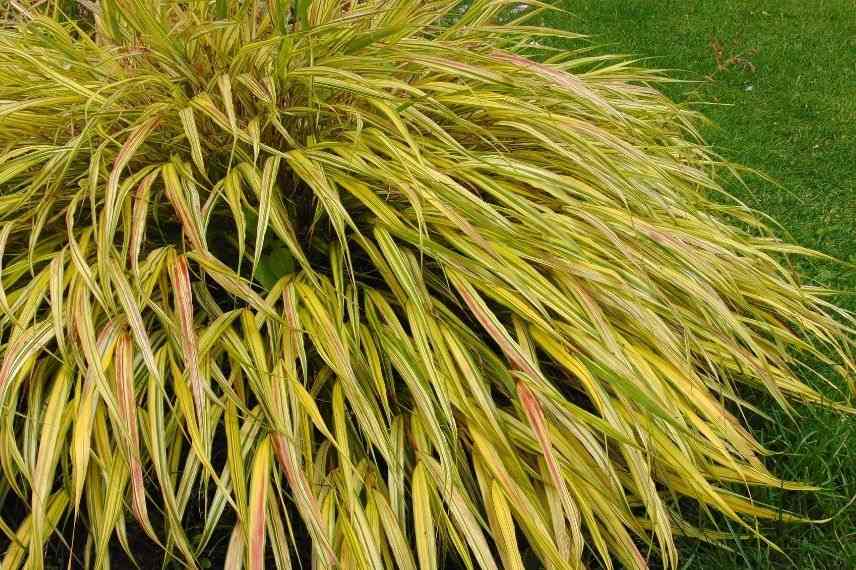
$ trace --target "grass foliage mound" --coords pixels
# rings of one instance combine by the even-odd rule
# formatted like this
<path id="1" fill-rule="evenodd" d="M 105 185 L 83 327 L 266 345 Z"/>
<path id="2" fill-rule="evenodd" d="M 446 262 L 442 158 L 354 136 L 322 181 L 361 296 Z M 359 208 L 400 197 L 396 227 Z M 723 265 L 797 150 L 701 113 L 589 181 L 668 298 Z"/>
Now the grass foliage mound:
<path id="1" fill-rule="evenodd" d="M 800 284 L 784 256 L 810 254 L 773 238 L 756 214 L 725 197 L 715 177 L 722 168 L 695 136 L 694 116 L 653 89 L 657 76 L 618 60 L 540 47 L 545 37 L 575 36 L 536 27 L 517 11 L 521 2 L 422 0 L 105 0 L 78 4 L 73 19 L 56 4 L 23 12 L 0 31 L 0 510 L 6 542 L 2 568 L 44 568 L 46 545 L 65 542 L 79 560 L 99 569 L 122 554 L 139 557 L 140 534 L 169 561 L 194 568 L 220 551 L 226 568 L 313 567 L 435 569 L 451 558 L 470 568 L 645 568 L 652 559 L 677 567 L 676 534 L 716 540 L 715 524 L 728 519 L 751 535 L 759 518 L 797 519 L 751 500 L 752 487 L 808 488 L 776 478 L 762 464 L 766 451 L 744 427 L 751 395 L 766 392 L 782 405 L 823 400 L 796 375 L 823 365 L 846 380 L 853 377 L 851 318 L 824 300 L 829 292 Z"/>

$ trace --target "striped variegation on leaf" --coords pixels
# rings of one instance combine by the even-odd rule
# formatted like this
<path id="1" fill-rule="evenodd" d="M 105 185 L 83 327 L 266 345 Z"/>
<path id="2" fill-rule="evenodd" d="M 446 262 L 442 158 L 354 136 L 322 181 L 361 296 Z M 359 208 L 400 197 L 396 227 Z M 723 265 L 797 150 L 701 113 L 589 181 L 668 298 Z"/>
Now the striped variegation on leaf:
<path id="1" fill-rule="evenodd" d="M 46 567 L 55 545 L 72 545 L 74 557 L 96 567 L 119 566 L 118 552 L 137 558 L 141 542 L 163 552 L 163 561 L 199 569 L 207 559 L 227 568 L 343 567 L 435 570 L 454 559 L 471 568 L 605 568 L 647 569 L 651 557 L 677 569 L 676 536 L 718 541 L 717 520 L 760 538 L 757 519 L 803 520 L 752 499 L 754 486 L 808 492 L 812 486 L 781 480 L 764 467 L 765 450 L 743 423 L 755 395 L 765 393 L 791 412 L 798 403 L 824 403 L 851 414 L 847 390 L 832 404 L 797 374 L 808 365 L 838 371 L 832 386 L 854 385 L 853 317 L 830 303 L 828 291 L 803 284 L 788 268 L 787 257 L 817 255 L 778 240 L 755 213 L 726 197 L 718 179 L 727 168 L 698 139 L 695 115 L 657 92 L 658 75 L 618 59 L 558 50 L 545 37 L 573 43 L 577 35 L 537 27 L 541 2 L 376 0 L 253 1 L 103 0 L 96 2 L 17 2 L 15 17 L 0 16 L 0 500 L 7 535 L 1 568 Z M 709 514 L 710 526 L 692 527 L 686 510 Z"/>

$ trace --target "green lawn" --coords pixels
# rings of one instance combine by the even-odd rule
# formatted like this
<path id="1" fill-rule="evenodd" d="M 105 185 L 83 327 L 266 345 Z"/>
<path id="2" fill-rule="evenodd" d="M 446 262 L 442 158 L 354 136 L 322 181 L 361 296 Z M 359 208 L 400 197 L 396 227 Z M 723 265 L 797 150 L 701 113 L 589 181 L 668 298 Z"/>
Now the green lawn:
<path id="1" fill-rule="evenodd" d="M 567 0 L 562 4 L 572 15 L 552 14 L 546 18 L 551 25 L 591 35 L 600 51 L 645 57 L 648 66 L 673 70 L 670 75 L 697 81 L 667 86 L 670 95 L 703 111 L 713 124 L 703 129 L 707 140 L 725 158 L 764 172 L 781 183 L 781 188 L 758 179 L 748 179 L 750 191 L 735 183 L 728 185 L 733 194 L 778 221 L 792 241 L 856 263 L 856 0 Z M 772 450 L 784 452 L 770 459 L 771 467 L 782 477 L 807 481 L 824 487 L 820 495 L 770 493 L 760 498 L 813 518 L 829 517 L 845 508 L 856 492 L 856 418 L 843 418 L 822 410 L 802 408 L 794 421 L 767 404 L 773 422 L 750 417 L 756 435 Z M 732 552 L 691 542 L 683 543 L 683 568 L 709 570 L 798 568 L 802 569 L 847 570 L 856 568 L 856 505 L 827 524 L 813 526 L 767 525 L 763 532 L 786 552 L 787 558 L 754 540 L 732 545 Z M 856 289 L 856 271 L 834 263 L 800 261 L 797 266 L 805 279 L 843 289 Z M 841 296 L 838 301 L 856 310 L 856 296 Z M 723 66 L 717 66 L 717 49 Z"/>

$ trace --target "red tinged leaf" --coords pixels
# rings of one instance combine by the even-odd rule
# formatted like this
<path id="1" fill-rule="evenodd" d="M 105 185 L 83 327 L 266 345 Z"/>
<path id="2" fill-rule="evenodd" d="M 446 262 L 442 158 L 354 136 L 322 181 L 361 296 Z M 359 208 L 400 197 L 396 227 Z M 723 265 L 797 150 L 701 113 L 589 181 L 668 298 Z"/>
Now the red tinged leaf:
<path id="1" fill-rule="evenodd" d="M 517 390 L 520 401 L 530 425 L 541 447 L 549 471 L 553 486 L 558 490 L 562 505 L 569 523 L 572 525 L 573 559 L 578 566 L 581 560 L 583 547 L 582 536 L 580 531 L 581 523 L 581 515 L 568 490 L 565 479 L 560 470 L 550 440 L 548 428 L 542 408 L 535 395 L 522 381 L 518 381 Z"/>
<path id="2" fill-rule="evenodd" d="M 122 204 L 119 184 L 122 173 L 134 155 L 150 134 L 156 129 L 160 122 L 159 117 L 152 117 L 135 128 L 115 158 L 113 168 L 108 179 L 104 195 L 104 206 L 101 223 L 99 241 L 99 252 L 108 253 L 115 233 Z"/>
<path id="3" fill-rule="evenodd" d="M 125 443 L 128 463 L 130 468 L 131 490 L 131 507 L 137 521 L 149 537 L 158 544 L 161 544 L 150 522 L 147 510 L 145 490 L 145 484 L 140 453 L 137 408 L 134 386 L 133 367 L 133 346 L 131 338 L 126 335 L 120 335 L 115 349 L 114 364 L 120 418 L 127 429 L 127 439 Z"/>
<path id="4" fill-rule="evenodd" d="M 293 494 L 294 500 L 301 514 L 309 529 L 310 534 L 329 565 L 334 566 L 338 563 L 337 558 L 326 535 L 325 525 L 316 499 L 312 492 L 305 475 L 296 461 L 285 437 L 280 434 L 273 434 L 272 437 L 274 449 L 277 459 L 284 472 Z"/>
<path id="5" fill-rule="evenodd" d="M 249 504 L 248 539 L 248 547 L 247 552 L 249 570 L 264 570 L 267 504 L 270 485 L 271 447 L 269 437 L 263 437 L 256 450 L 251 473 Z"/>
<path id="6" fill-rule="evenodd" d="M 172 254 L 169 266 L 170 281 L 173 287 L 173 291 L 180 329 L 181 346 L 184 357 L 186 372 L 193 398 L 197 422 L 201 429 L 201 433 L 206 433 L 204 427 L 206 423 L 205 388 L 200 370 L 198 340 L 195 329 L 193 309 L 194 301 L 188 264 L 185 256 Z"/>

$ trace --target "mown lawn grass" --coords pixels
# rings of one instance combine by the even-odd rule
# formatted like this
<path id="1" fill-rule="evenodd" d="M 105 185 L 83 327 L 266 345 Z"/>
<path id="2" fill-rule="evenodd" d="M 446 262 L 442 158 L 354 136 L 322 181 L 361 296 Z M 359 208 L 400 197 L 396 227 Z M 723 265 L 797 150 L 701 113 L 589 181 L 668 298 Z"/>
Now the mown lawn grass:
<path id="1" fill-rule="evenodd" d="M 748 189 L 735 182 L 728 187 L 735 196 L 775 219 L 794 242 L 850 262 L 856 262 L 856 18 L 854 0 L 755 0 L 751 2 L 740 0 L 568 0 L 562 5 L 571 15 L 551 14 L 545 19 L 554 26 L 592 35 L 599 52 L 618 52 L 645 58 L 649 66 L 672 70 L 668 74 L 695 82 L 667 85 L 667 90 L 675 99 L 696 105 L 712 122 L 702 130 L 708 142 L 726 159 L 763 172 L 779 182 L 780 186 L 749 176 Z M 748 418 L 761 441 L 779 454 L 769 459 L 774 471 L 783 477 L 811 482 L 824 488 L 820 494 L 765 494 L 765 500 L 816 519 L 839 514 L 828 524 L 813 526 L 770 524 L 763 531 L 784 550 L 786 557 L 755 541 L 734 544 L 731 551 L 686 541 L 682 552 L 684 569 L 708 570 L 801 568 L 831 570 L 856 568 L 856 507 L 847 505 L 856 492 L 856 420 L 818 409 L 800 408 L 798 418 L 790 419 L 768 402 L 762 406 L 772 419 Z M 799 270 L 804 279 L 843 289 L 856 290 L 856 274 L 852 267 L 818 261 L 799 261 Z M 856 297 L 844 294 L 839 301 L 850 309 L 856 308 Z"/>

